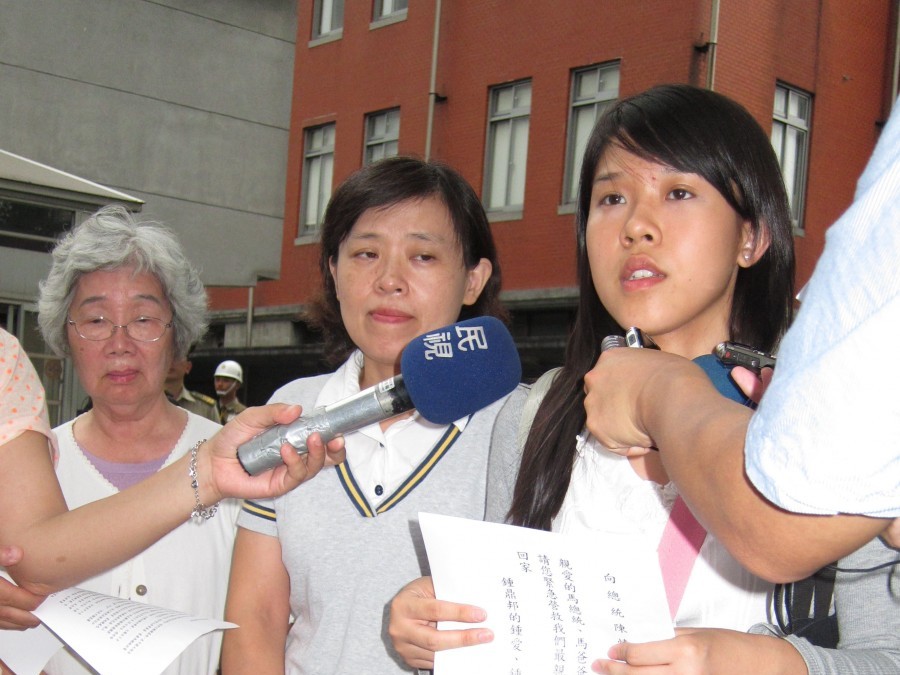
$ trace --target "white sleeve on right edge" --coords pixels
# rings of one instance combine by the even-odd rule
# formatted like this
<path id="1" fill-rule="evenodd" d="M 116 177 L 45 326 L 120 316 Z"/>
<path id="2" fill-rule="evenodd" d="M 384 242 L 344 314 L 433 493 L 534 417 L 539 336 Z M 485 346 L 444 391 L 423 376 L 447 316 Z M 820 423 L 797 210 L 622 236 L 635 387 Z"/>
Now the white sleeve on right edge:
<path id="1" fill-rule="evenodd" d="M 745 448 L 747 473 L 754 485 L 771 501 L 791 511 L 816 514 L 850 513 L 892 518 L 900 515 L 900 369 L 895 347 L 900 319 L 900 109 L 898 105 L 860 182 L 856 201 L 827 232 L 825 249 L 806 290 L 798 318 L 783 339 L 773 380 L 748 428 Z"/>

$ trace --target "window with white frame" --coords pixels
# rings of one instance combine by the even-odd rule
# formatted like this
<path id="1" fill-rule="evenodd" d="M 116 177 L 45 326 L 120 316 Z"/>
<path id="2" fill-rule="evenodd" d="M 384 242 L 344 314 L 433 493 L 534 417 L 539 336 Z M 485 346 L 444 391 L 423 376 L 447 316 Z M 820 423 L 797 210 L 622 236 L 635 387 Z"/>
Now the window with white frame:
<path id="1" fill-rule="evenodd" d="M 364 163 L 369 164 L 382 158 L 396 156 L 398 152 L 398 147 L 400 120 L 400 112 L 399 108 L 370 114 L 366 116 L 365 133 L 365 150 Z"/>
<path id="2" fill-rule="evenodd" d="M 514 211 L 523 209 L 531 98 L 531 81 L 522 81 L 513 84 L 495 87 L 490 90 L 490 101 L 484 197 L 488 211 Z"/>
<path id="3" fill-rule="evenodd" d="M 343 22 L 344 0 L 314 0 L 314 10 L 312 38 L 324 37 L 342 30 Z"/>
<path id="4" fill-rule="evenodd" d="M 302 196 L 300 224 L 300 236 L 312 234 L 321 224 L 327 204 L 331 196 L 334 158 L 335 123 L 306 129 L 304 141 L 304 160 L 302 184 Z"/>
<path id="5" fill-rule="evenodd" d="M 375 0 L 375 6 L 374 19 L 380 19 L 395 15 L 406 13 L 408 6 L 408 0 Z"/>
<path id="6" fill-rule="evenodd" d="M 603 113 L 618 97 L 620 68 L 618 63 L 586 67 L 575 70 L 572 75 L 569 123 L 567 138 L 566 167 L 563 202 L 570 205 L 576 201 L 581 166 L 585 147 L 596 122 Z"/>
<path id="7" fill-rule="evenodd" d="M 772 133 L 771 139 L 780 164 L 789 200 L 792 221 L 795 228 L 799 230 L 803 228 L 804 199 L 806 182 L 811 110 L 811 96 L 807 93 L 778 83 L 775 90 Z"/>

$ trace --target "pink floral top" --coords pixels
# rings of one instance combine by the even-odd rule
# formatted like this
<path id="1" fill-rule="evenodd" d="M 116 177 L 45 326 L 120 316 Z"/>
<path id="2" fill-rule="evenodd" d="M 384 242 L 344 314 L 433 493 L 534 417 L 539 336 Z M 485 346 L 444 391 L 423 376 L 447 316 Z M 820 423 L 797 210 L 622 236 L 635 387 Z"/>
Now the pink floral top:
<path id="1" fill-rule="evenodd" d="M 56 442 L 50 428 L 43 386 L 32 364 L 14 336 L 0 328 L 0 447 L 15 438 L 25 431 L 33 430 L 45 435 L 50 442 L 50 448 L 55 464 L 56 458 Z"/>

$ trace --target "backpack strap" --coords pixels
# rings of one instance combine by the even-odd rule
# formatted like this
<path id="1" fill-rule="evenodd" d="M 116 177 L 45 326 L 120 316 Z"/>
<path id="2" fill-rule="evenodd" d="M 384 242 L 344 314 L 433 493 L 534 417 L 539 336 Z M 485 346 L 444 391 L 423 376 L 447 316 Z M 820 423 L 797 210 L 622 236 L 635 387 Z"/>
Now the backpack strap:
<path id="1" fill-rule="evenodd" d="M 561 368 L 557 367 L 546 372 L 532 385 L 525 402 L 520 420 L 517 437 L 517 447 L 521 450 L 524 446 L 534 420 L 536 413 L 539 408 L 542 401 Z"/>
<path id="2" fill-rule="evenodd" d="M 783 634 L 802 637 L 814 645 L 832 649 L 836 648 L 839 640 L 839 630 L 836 614 L 833 610 L 832 599 L 835 580 L 835 563 L 824 568 L 805 579 L 787 584 L 777 584 L 775 590 L 775 614 L 778 625 Z"/>

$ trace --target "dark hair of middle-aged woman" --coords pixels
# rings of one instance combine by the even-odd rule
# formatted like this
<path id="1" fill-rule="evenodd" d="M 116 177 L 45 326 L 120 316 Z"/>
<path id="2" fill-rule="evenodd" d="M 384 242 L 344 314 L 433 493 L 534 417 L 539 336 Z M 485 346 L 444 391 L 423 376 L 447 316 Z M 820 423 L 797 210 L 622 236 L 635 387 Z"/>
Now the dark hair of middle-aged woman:
<path id="1" fill-rule="evenodd" d="M 506 313 L 499 300 L 501 281 L 500 264 L 485 211 L 477 195 L 468 183 L 457 171 L 443 163 L 402 156 L 377 161 L 355 172 L 338 187 L 327 206 L 321 231 L 320 269 L 322 288 L 318 296 L 304 314 L 308 322 L 323 332 L 326 360 L 334 365 L 342 362 L 355 347 L 343 324 L 335 288 L 329 265 L 336 259 L 340 245 L 348 236 L 359 218 L 369 209 L 387 208 L 411 200 L 422 200 L 435 196 L 447 207 L 456 236 L 461 246 L 465 268 L 472 269 L 483 257 L 492 264 L 492 273 L 477 301 L 473 305 L 462 307 L 459 320 L 485 315 L 506 319 Z"/>

